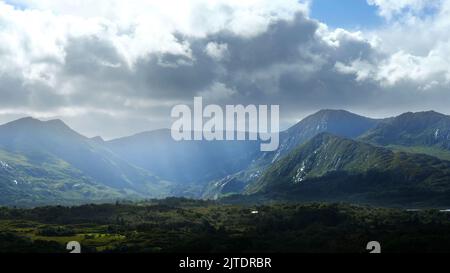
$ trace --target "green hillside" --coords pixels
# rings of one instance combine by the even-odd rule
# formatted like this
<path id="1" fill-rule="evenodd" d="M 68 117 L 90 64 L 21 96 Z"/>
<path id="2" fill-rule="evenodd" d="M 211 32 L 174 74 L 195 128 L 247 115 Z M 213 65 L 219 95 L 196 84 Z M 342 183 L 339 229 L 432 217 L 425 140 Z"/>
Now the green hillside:
<path id="1" fill-rule="evenodd" d="M 66 162 L 54 157 L 48 156 L 46 161 L 36 164 L 23 155 L 14 154 L 0 150 L 0 193 L 0 204 L 23 206 L 56 203 L 63 204 L 78 203 L 84 200 L 112 201 L 123 196 L 120 192 L 112 188 L 97 183 L 92 179 L 83 175 L 83 173 L 71 166 Z"/>
<path id="2" fill-rule="evenodd" d="M 250 184 L 246 190 L 246 194 L 262 194 L 275 198 L 280 198 L 304 200 L 329 200 L 404 206 L 440 205 L 444 206 L 450 204 L 450 162 L 426 155 L 402 153 L 360 142 L 339 137 L 324 133 L 317 136 L 291 153 L 287 157 L 270 167 L 264 175 L 254 183 Z"/>
<path id="3" fill-rule="evenodd" d="M 7 205 L 19 205 L 24 206 L 46 204 L 66 204 L 99 201 L 113 201 L 119 198 L 136 198 L 163 197 L 169 194 L 171 184 L 158 178 L 147 171 L 134 166 L 122 159 L 111 151 L 100 141 L 96 139 L 92 140 L 81 135 L 71 129 L 60 120 L 42 121 L 30 118 L 25 118 L 0 126 L 0 187 L 2 194 L 0 198 L 0 204 Z"/>

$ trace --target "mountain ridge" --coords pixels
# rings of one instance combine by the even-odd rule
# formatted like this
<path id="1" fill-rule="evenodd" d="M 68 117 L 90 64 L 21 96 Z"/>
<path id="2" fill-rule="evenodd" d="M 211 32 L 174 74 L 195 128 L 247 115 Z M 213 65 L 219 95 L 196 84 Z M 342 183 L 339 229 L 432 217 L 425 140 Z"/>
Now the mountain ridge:
<path id="1" fill-rule="evenodd" d="M 161 194 L 152 191 L 162 191 L 162 185 L 167 184 L 147 171 L 138 168 L 121 159 L 100 142 L 88 138 L 74 131 L 61 120 L 42 121 L 31 118 L 23 118 L 0 126 L 0 143 L 1 161 L 16 169 L 16 174 L 10 173 L 6 169 L 2 170 L 4 190 L 12 191 L 16 196 L 33 196 L 33 192 L 40 198 L 39 192 L 43 192 L 50 200 L 60 200 L 72 195 L 79 187 L 79 198 L 103 199 L 107 194 L 96 194 L 97 189 L 104 189 L 99 192 L 109 192 L 113 198 L 157 196 Z M 21 182 L 22 188 L 17 185 Z"/>
<path id="2" fill-rule="evenodd" d="M 422 205 L 427 203 L 440 202 L 450 205 L 450 162 L 426 155 L 402 153 L 355 140 L 344 138 L 327 133 L 321 133 L 306 143 L 300 146 L 286 157 L 269 168 L 261 178 L 246 188 L 245 194 L 259 194 L 271 196 L 283 195 L 287 198 L 302 200 L 326 200 L 377 203 L 381 200 L 386 203 L 397 205 Z"/>
<path id="3" fill-rule="evenodd" d="M 350 112 L 345 110 L 334 110 L 328 109 L 322 110 L 308 116 L 280 134 L 280 146 L 278 150 L 274 152 L 260 152 L 257 157 L 253 160 L 252 165 L 247 168 L 242 170 L 235 174 L 228 176 L 217 181 L 212 181 L 209 186 L 205 189 L 204 198 L 217 198 L 224 194 L 239 193 L 250 183 L 256 180 L 264 171 L 269 166 L 285 156 L 299 145 L 304 143 L 316 135 L 323 132 L 328 132 L 333 133 L 347 137 L 352 137 L 356 138 L 379 123 L 384 119 L 377 119 L 367 118 Z"/>
<path id="4" fill-rule="evenodd" d="M 408 112 L 393 118 L 385 122 L 379 124 L 374 128 L 359 138 L 360 140 L 377 145 L 394 148 L 403 147 L 409 147 L 412 152 L 420 150 L 421 152 L 446 159 L 450 159 L 450 116 L 433 111 L 425 111 L 423 112 Z M 436 149 L 443 151 L 436 154 Z M 403 150 L 408 151 L 408 149 L 403 148 Z"/>
<path id="5" fill-rule="evenodd" d="M 337 162 L 329 162 L 314 169 L 306 174 L 299 173 L 297 177 L 300 184 L 305 179 L 317 181 L 337 181 L 345 177 L 353 184 L 358 179 L 366 179 L 369 172 L 380 179 L 391 180 L 397 175 L 395 168 L 406 176 L 417 177 L 419 167 L 417 162 L 422 162 L 428 171 L 448 177 L 437 169 L 433 171 L 433 164 L 446 166 L 438 156 L 415 155 L 421 150 L 414 145 L 422 145 L 426 155 L 432 149 L 445 154 L 450 132 L 450 117 L 433 111 L 417 112 L 408 112 L 393 118 L 381 119 L 368 118 L 343 110 L 324 109 L 309 116 L 280 133 L 280 149 L 275 152 L 260 152 L 258 141 L 194 141 L 176 142 L 171 137 L 169 128 L 142 132 L 131 136 L 106 141 L 99 137 L 89 138 L 80 134 L 58 119 L 43 121 L 29 117 L 23 118 L 0 125 L 0 190 L 12 196 L 9 201 L 29 199 L 41 203 L 47 200 L 98 200 L 106 197 L 121 198 L 135 197 L 140 198 L 174 196 L 214 199 L 233 194 L 254 194 L 264 187 L 260 182 L 276 166 L 313 140 L 317 143 L 333 136 L 340 140 L 334 140 L 335 150 L 323 151 L 329 158 L 339 154 L 344 160 L 349 155 L 357 160 L 351 162 L 354 166 L 359 165 L 359 171 L 356 176 L 346 173 L 350 169 L 340 169 Z M 383 167 L 375 172 L 372 167 L 362 168 L 369 161 L 362 157 L 367 150 L 388 160 L 374 161 Z M 411 169 L 393 163 L 393 159 L 416 167 Z M 438 175 L 431 178 L 433 187 L 442 182 Z M 304 157 L 313 158 L 314 149 Z M 436 136 L 436 129 L 440 130 Z"/>

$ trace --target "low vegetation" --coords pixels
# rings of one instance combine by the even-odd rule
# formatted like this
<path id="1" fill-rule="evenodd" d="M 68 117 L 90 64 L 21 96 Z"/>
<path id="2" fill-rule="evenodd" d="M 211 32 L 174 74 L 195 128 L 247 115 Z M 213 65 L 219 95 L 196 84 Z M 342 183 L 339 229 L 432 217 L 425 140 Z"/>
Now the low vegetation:
<path id="1" fill-rule="evenodd" d="M 348 252 L 365 253 L 367 242 L 376 240 L 381 243 L 383 252 L 450 252 L 450 213 L 433 210 L 409 211 L 398 209 L 377 208 L 339 204 L 277 204 L 256 206 L 252 205 L 229 205 L 212 202 L 173 198 L 164 200 L 135 203 L 123 203 L 69 207 L 56 206 L 25 209 L 0 208 L 0 252 L 23 252 L 68 253 L 64 246 L 70 241 L 80 241 L 83 252 L 135 252 L 158 253 L 189 252 L 216 253 L 231 252 L 235 253 L 256 252 L 292 252 L 297 253 Z"/>

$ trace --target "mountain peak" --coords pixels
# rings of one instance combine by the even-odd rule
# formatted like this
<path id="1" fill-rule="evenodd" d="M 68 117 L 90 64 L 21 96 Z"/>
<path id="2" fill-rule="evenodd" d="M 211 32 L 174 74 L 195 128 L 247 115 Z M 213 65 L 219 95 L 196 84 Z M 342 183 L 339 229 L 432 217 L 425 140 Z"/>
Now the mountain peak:
<path id="1" fill-rule="evenodd" d="M 25 117 L 10 122 L 5 124 L 6 125 L 11 125 L 24 124 L 28 125 L 37 124 L 41 125 L 45 124 L 57 126 L 63 126 L 68 127 L 62 120 L 58 119 L 54 119 L 46 121 L 42 121 L 42 120 L 31 117 Z"/>
<path id="2" fill-rule="evenodd" d="M 435 118 L 439 119 L 443 118 L 447 118 L 448 116 L 438 112 L 430 110 L 430 111 L 413 112 L 409 112 L 402 114 L 397 117 L 398 119 L 413 118 Z"/>
<path id="3" fill-rule="evenodd" d="M 72 129 L 60 119 L 56 119 L 45 121 L 40 120 L 32 117 L 27 117 L 19 119 L 15 120 L 0 126 L 0 131 L 7 132 L 10 134 L 26 134 L 30 136 L 42 133 L 49 134 L 62 134 L 68 136 L 84 137 Z"/>
<path id="4" fill-rule="evenodd" d="M 7 123 L 4 125 L 9 124 L 28 124 L 37 123 L 41 122 L 41 121 L 32 117 L 24 117 Z"/>
<path id="5" fill-rule="evenodd" d="M 331 115 L 340 114 L 344 114 L 357 115 L 353 113 L 346 110 L 340 109 L 323 109 L 312 115 Z"/>
<path id="6" fill-rule="evenodd" d="M 340 136 L 355 138 L 372 128 L 379 122 L 378 120 L 365 117 L 343 110 L 323 109 L 307 117 L 288 130 L 288 134 L 300 136 L 302 140 L 297 143 L 298 144 L 307 140 L 318 134 L 318 133 L 327 132 Z"/>
<path id="7" fill-rule="evenodd" d="M 67 129 L 72 130 L 67 124 L 60 119 L 54 119 L 52 120 L 44 121 L 42 122 L 46 125 L 51 126 L 54 128 L 63 129 Z"/>
<path id="8" fill-rule="evenodd" d="M 95 141 L 93 142 L 101 143 L 105 142 L 103 138 L 101 136 L 98 136 L 90 138 L 90 140 Z"/>
<path id="9" fill-rule="evenodd" d="M 361 140 L 380 145 L 422 146 L 436 146 L 447 149 L 450 149 L 450 116 L 445 115 L 434 111 L 427 111 L 423 112 L 408 112 L 391 119 L 387 122 L 381 123 L 375 128 L 362 137 Z"/>
<path id="10" fill-rule="evenodd" d="M 2 125 L 0 125 L 1 128 L 16 129 L 25 129 L 30 128 L 34 130 L 39 127 L 43 126 L 44 122 L 38 119 L 31 117 L 24 117 L 7 123 Z"/>
<path id="11" fill-rule="evenodd" d="M 359 115 L 346 110 L 338 109 L 323 109 L 321 110 L 308 116 L 304 119 L 301 121 L 316 121 L 320 120 L 322 123 L 327 122 L 346 122 L 352 120 L 356 120 L 377 121 L 374 119 L 370 118 Z"/>
<path id="12" fill-rule="evenodd" d="M 392 119 L 391 118 L 391 123 L 400 125 L 403 124 L 414 123 L 416 126 L 420 124 L 422 126 L 428 126 L 432 123 L 440 122 L 441 120 L 450 118 L 449 116 L 433 111 L 424 111 L 422 112 L 408 112 L 400 115 Z"/>

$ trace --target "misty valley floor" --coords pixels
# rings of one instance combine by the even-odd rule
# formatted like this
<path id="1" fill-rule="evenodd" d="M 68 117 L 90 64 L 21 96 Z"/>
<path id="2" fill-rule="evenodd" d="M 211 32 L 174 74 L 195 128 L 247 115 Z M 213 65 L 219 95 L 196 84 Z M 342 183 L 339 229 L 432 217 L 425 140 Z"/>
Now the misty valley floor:
<path id="1" fill-rule="evenodd" d="M 254 206 L 250 205 L 229 205 L 212 202 L 173 198 L 162 200 L 128 204 L 85 205 L 74 207 L 65 207 L 57 206 L 26 209 L 0 208 L 0 252 L 16 252 L 67 253 L 66 244 L 70 241 L 80 241 L 84 253 L 90 252 L 207 253 L 222 253 L 226 252 L 241 253 L 280 253 L 331 253 L 338 252 L 367 253 L 366 246 L 369 241 L 380 241 L 383 252 L 450 252 L 450 213 L 436 210 L 407 211 L 403 209 L 376 208 L 343 204 L 279 204 Z"/>

